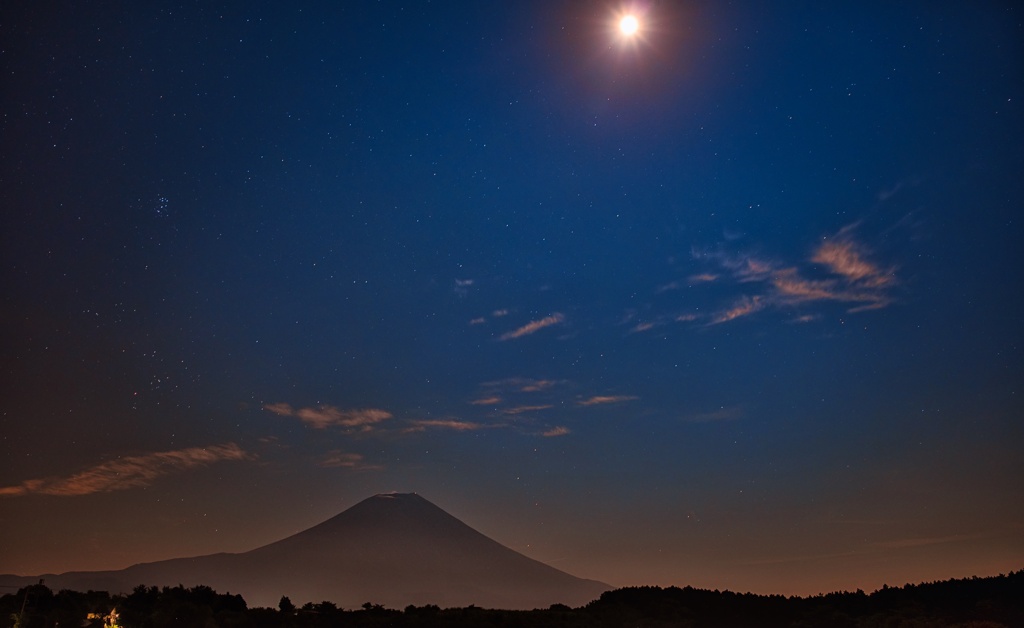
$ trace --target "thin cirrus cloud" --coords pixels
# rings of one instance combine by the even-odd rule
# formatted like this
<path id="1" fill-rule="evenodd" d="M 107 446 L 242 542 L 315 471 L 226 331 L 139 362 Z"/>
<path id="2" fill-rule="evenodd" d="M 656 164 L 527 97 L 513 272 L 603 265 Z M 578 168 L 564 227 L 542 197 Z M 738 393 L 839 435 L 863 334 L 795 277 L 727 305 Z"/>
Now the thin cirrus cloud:
<path id="1" fill-rule="evenodd" d="M 649 331 L 659 326 L 658 322 L 645 321 L 637 324 L 629 330 L 629 333 L 640 333 L 644 332 Z"/>
<path id="2" fill-rule="evenodd" d="M 809 259 L 819 272 L 824 271 L 825 277 L 810 279 L 798 266 L 781 266 L 766 259 L 728 255 L 723 253 L 701 253 L 698 257 L 714 261 L 730 272 L 736 283 L 760 285 L 761 289 L 755 293 L 742 296 L 731 305 L 710 315 L 707 325 L 715 325 L 733 321 L 772 307 L 792 307 L 827 301 L 846 303 L 850 313 L 886 307 L 894 301 L 889 292 L 897 283 L 893 268 L 884 268 L 869 260 L 863 248 L 854 241 L 850 234 L 852 226 L 840 231 L 836 237 L 828 239 L 814 249 Z"/>
<path id="3" fill-rule="evenodd" d="M 538 392 L 547 390 L 556 386 L 559 382 L 554 380 L 544 379 L 537 379 L 521 377 L 513 377 L 505 379 L 485 382 L 480 384 L 480 388 L 490 391 L 523 392 Z"/>
<path id="4" fill-rule="evenodd" d="M 718 312 L 712 316 L 710 324 L 715 325 L 731 321 L 754 313 L 763 309 L 768 304 L 763 297 L 756 295 L 751 297 L 747 296 L 742 297 L 729 308 Z"/>
<path id="5" fill-rule="evenodd" d="M 864 259 L 863 255 L 856 245 L 850 240 L 834 240 L 823 243 L 815 252 L 811 261 L 827 266 L 832 272 L 845 278 L 852 284 L 868 287 L 880 287 L 888 285 L 894 280 L 890 270 L 885 271 Z"/>
<path id="6" fill-rule="evenodd" d="M 827 300 L 851 303 L 850 312 L 878 309 L 888 305 L 893 301 L 887 292 L 896 282 L 893 268 L 885 269 L 869 261 L 860 246 L 842 232 L 838 238 L 826 241 L 816 248 L 811 257 L 811 262 L 822 266 L 835 277 L 818 281 L 803 278 L 795 269 L 782 269 L 773 274 L 772 283 L 782 298 L 800 302 Z"/>
<path id="7" fill-rule="evenodd" d="M 557 426 L 549 429 L 543 432 L 541 432 L 541 436 L 548 438 L 558 437 L 567 435 L 572 432 L 566 427 L 562 426 Z"/>
<path id="8" fill-rule="evenodd" d="M 431 429 L 440 429 L 458 431 L 474 431 L 494 427 L 475 422 L 458 419 L 427 419 L 423 420 L 414 420 L 410 422 L 410 427 L 405 430 L 407 432 L 422 432 Z"/>
<path id="9" fill-rule="evenodd" d="M 329 452 L 319 463 L 319 466 L 326 468 L 340 468 L 360 471 L 381 470 L 385 467 L 380 465 L 370 464 L 365 461 L 365 457 L 361 454 L 337 450 Z"/>
<path id="10" fill-rule="evenodd" d="M 469 325 L 473 326 L 486 324 L 488 321 L 486 316 L 479 316 L 469 320 Z M 509 314 L 509 310 L 505 309 L 496 309 L 489 314 L 493 318 L 501 318 Z"/>
<path id="11" fill-rule="evenodd" d="M 264 409 L 280 416 L 297 418 L 316 429 L 324 429 L 334 426 L 365 431 L 371 431 L 378 424 L 388 419 L 392 418 L 392 414 L 384 410 L 372 408 L 345 410 L 329 405 L 323 405 L 315 407 L 295 408 L 287 403 L 264 404 Z"/>
<path id="12" fill-rule="evenodd" d="M 586 407 L 626 402 L 638 399 L 638 397 L 629 395 L 623 395 L 607 396 L 593 396 L 584 400 L 576 401 L 577 405 Z"/>
<path id="13" fill-rule="evenodd" d="M 542 380 L 528 379 L 526 380 L 521 380 L 520 382 L 519 390 L 523 392 L 537 392 L 545 390 L 555 386 L 556 382 L 552 380 Z"/>
<path id="14" fill-rule="evenodd" d="M 545 404 L 541 405 L 528 405 L 506 408 L 501 411 L 503 414 L 510 415 L 516 415 L 544 410 L 554 407 L 552 404 Z"/>
<path id="15" fill-rule="evenodd" d="M 556 313 L 535 321 L 532 321 L 514 330 L 507 332 L 499 337 L 499 340 L 504 341 L 515 339 L 534 334 L 542 329 L 565 322 L 565 315 L 556 312 Z"/>
<path id="16" fill-rule="evenodd" d="M 0 487 L 0 496 L 18 496 L 32 494 L 39 494 L 55 496 L 80 496 L 148 486 L 159 478 L 214 464 L 223 461 L 248 460 L 254 458 L 235 443 L 206 447 L 198 447 L 133 456 L 129 456 L 102 463 L 67 477 L 28 480 L 19 485 Z"/>
<path id="17" fill-rule="evenodd" d="M 723 268 L 731 272 L 734 278 L 741 283 L 759 282 L 769 279 L 776 266 L 772 261 L 750 256 L 736 256 L 718 255 L 717 259 Z"/>
<path id="18" fill-rule="evenodd" d="M 457 294 L 461 296 L 465 296 L 468 292 L 469 288 L 471 288 L 476 282 L 472 279 L 460 279 L 456 278 L 454 281 L 453 291 Z"/>
<path id="19" fill-rule="evenodd" d="M 783 269 L 776 273 L 772 280 L 779 303 L 792 304 L 828 300 L 853 304 L 848 311 L 853 312 L 882 308 L 891 303 L 891 299 L 887 294 L 872 287 L 856 288 L 845 286 L 834 280 L 809 280 L 799 276 L 795 269 Z"/>
<path id="20" fill-rule="evenodd" d="M 692 284 L 704 283 L 708 283 L 716 281 L 719 279 L 719 275 L 711 273 L 700 273 L 689 276 L 688 280 Z"/>

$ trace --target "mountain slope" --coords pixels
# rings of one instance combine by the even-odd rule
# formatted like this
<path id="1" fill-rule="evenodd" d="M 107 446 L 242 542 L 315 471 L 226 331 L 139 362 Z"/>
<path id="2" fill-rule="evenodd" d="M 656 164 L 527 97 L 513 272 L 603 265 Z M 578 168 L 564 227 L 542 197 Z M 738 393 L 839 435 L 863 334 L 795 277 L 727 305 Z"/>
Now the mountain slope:
<path id="1" fill-rule="evenodd" d="M 148 585 L 206 584 L 221 592 L 240 593 L 251 606 L 275 606 L 283 594 L 295 601 L 332 601 L 343 607 L 356 607 L 367 601 L 399 609 L 407 605 L 469 606 L 516 609 L 546 607 L 557 602 L 579 607 L 612 587 L 595 581 L 581 579 L 529 558 L 490 539 L 416 494 L 385 494 L 368 498 L 329 520 L 290 537 L 241 554 L 219 554 L 136 565 L 120 571 L 71 573 L 44 576 L 50 588 L 95 589 L 126 591 L 141 583 Z"/>

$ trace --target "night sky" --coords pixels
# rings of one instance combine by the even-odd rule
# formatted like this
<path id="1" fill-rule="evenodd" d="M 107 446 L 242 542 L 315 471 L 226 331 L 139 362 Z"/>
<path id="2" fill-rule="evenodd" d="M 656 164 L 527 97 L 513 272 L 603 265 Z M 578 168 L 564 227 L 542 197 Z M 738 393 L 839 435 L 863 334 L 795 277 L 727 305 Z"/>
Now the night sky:
<path id="1" fill-rule="evenodd" d="M 317 524 L 376 492 L 416 492 L 501 543 L 575 575 L 622 585 L 678 585 L 793 595 L 1004 572 L 1024 567 L 1024 10 L 1015 2 L 535 2 L 10 2 L 0 12 L 0 322 L 0 574 L 119 568 L 157 559 L 251 549 Z M 617 21 L 631 10 L 641 22 L 634 37 L 619 33 Z"/>

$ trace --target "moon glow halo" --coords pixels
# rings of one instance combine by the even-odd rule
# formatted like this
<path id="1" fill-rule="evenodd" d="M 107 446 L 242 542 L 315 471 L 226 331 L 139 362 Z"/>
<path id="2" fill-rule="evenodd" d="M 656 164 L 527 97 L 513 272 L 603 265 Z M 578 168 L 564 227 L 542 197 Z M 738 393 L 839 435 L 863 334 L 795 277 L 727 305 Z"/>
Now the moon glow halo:
<path id="1" fill-rule="evenodd" d="M 635 16 L 630 14 L 622 17 L 619 22 L 619 29 L 622 35 L 629 37 L 635 35 L 639 29 L 639 21 Z"/>

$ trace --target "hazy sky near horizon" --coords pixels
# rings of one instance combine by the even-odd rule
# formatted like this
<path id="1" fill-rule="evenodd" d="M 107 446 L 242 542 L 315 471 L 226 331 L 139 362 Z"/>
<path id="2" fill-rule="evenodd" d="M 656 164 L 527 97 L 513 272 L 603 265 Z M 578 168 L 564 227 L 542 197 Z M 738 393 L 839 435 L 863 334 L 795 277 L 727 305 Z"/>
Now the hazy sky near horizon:
<path id="1" fill-rule="evenodd" d="M 119 568 L 143 561 L 254 548 L 316 524 L 376 492 L 417 492 L 485 534 L 554 567 L 616 585 L 657 584 L 801 594 L 1003 572 L 1024 567 L 1024 294 L 1024 147 L 1024 12 L 1014 2 L 553 2 L 207 3 L 16 3 L 0 15 L 0 232 L 3 266 L 0 437 L 0 574 Z M 641 31 L 627 40 L 615 28 L 626 10 L 637 13 Z"/>

